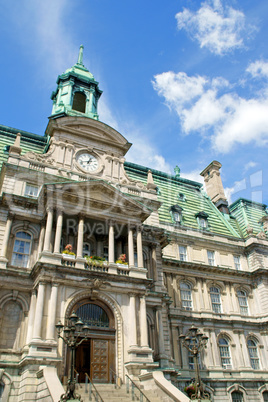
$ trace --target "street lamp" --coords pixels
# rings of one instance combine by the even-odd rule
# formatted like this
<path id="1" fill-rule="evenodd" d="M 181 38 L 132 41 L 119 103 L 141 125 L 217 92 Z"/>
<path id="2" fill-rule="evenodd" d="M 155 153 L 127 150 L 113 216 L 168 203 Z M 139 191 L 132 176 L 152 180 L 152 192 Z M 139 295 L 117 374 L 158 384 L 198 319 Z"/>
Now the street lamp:
<path id="1" fill-rule="evenodd" d="M 191 395 L 191 399 L 195 399 L 199 401 L 205 400 L 209 400 L 209 394 L 205 393 L 205 387 L 201 379 L 200 374 L 198 359 L 201 350 L 206 347 L 209 338 L 195 327 L 193 324 L 192 326 L 185 335 L 180 335 L 179 337 L 181 341 L 183 346 L 192 354 L 194 359 L 195 377 L 195 381 L 194 385 L 195 390 L 193 394 Z"/>
<path id="2" fill-rule="evenodd" d="M 58 338 L 61 338 L 64 342 L 71 350 L 71 363 L 70 376 L 68 382 L 66 393 L 62 395 L 60 401 L 65 401 L 74 400 L 80 401 L 80 396 L 75 393 L 75 382 L 76 384 L 74 373 L 75 367 L 75 350 L 83 341 L 89 337 L 89 327 L 83 323 L 83 322 L 73 311 L 70 317 L 69 317 L 67 325 L 65 326 L 59 321 L 56 325 L 57 332 L 58 334 Z"/>

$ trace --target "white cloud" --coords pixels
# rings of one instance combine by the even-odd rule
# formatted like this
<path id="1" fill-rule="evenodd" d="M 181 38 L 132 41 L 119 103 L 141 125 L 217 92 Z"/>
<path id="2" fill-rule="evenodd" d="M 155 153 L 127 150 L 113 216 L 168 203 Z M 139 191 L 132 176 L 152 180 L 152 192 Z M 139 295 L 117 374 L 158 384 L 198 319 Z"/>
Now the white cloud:
<path id="1" fill-rule="evenodd" d="M 249 162 L 245 164 L 244 168 L 243 172 L 244 170 L 244 174 L 245 173 L 249 170 L 257 166 L 257 163 L 252 161 L 249 161 Z"/>
<path id="2" fill-rule="evenodd" d="M 236 181 L 233 186 L 234 187 L 226 188 L 224 189 L 226 197 L 229 203 L 233 202 L 232 201 L 232 196 L 237 193 L 241 191 L 246 190 L 246 181 L 247 180 L 243 179 L 240 181 Z"/>
<path id="3" fill-rule="evenodd" d="M 204 180 L 202 176 L 200 176 L 200 170 L 195 169 L 195 170 L 188 172 L 184 172 L 184 170 L 181 174 L 182 177 L 187 179 L 190 180 L 198 182 L 204 184 Z"/>
<path id="4" fill-rule="evenodd" d="M 189 77 L 184 73 L 176 73 L 169 72 L 154 76 L 153 85 L 158 94 L 164 97 L 167 104 L 171 109 L 175 110 L 180 118 L 182 129 L 187 134 L 197 130 L 207 136 L 211 137 L 212 147 L 219 152 L 226 153 L 230 151 L 235 144 L 247 144 L 251 142 L 256 145 L 261 146 L 268 144 L 268 91 L 264 90 L 262 94 L 259 93 L 255 98 L 246 99 L 238 96 L 238 94 L 232 91 L 231 85 L 225 80 L 220 78 L 212 79 L 200 76 L 194 77 Z M 183 98 L 183 94 L 187 89 L 186 99 Z"/>
<path id="5" fill-rule="evenodd" d="M 206 47 L 213 53 L 220 55 L 224 54 L 236 48 L 239 48 L 243 46 L 243 37 L 242 35 L 245 31 L 245 15 L 240 11 L 222 4 L 220 0 L 208 0 L 203 2 L 200 8 L 197 12 L 193 12 L 185 8 L 183 11 L 176 14 L 177 23 L 178 29 L 185 29 L 192 38 L 198 41 L 201 48 Z M 247 31 L 251 30 L 251 27 L 247 26 Z"/>
<path id="6" fill-rule="evenodd" d="M 251 73 L 254 78 L 259 77 L 267 77 L 268 79 L 268 62 L 266 62 L 262 60 L 258 60 L 255 62 L 250 64 L 246 71 L 250 73 Z"/>

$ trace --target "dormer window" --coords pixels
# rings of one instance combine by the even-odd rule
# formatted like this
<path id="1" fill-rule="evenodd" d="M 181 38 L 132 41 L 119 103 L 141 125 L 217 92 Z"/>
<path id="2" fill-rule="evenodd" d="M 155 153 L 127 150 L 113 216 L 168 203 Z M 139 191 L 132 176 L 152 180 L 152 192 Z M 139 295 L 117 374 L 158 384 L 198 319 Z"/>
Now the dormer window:
<path id="1" fill-rule="evenodd" d="M 182 208 L 178 205 L 174 205 L 170 208 L 170 212 L 173 223 L 181 224 L 182 222 Z"/>
<path id="2" fill-rule="evenodd" d="M 185 195 L 183 193 L 179 193 L 178 196 L 178 200 L 181 201 L 185 201 L 186 199 Z"/>
<path id="3" fill-rule="evenodd" d="M 85 113 L 86 109 L 86 96 L 84 93 L 80 92 L 76 92 L 74 93 L 72 109 L 77 111 L 80 112 Z"/>
<path id="4" fill-rule="evenodd" d="M 195 217 L 196 217 L 199 228 L 204 230 L 208 229 L 208 214 L 206 214 L 206 213 L 202 211 L 195 215 Z"/>

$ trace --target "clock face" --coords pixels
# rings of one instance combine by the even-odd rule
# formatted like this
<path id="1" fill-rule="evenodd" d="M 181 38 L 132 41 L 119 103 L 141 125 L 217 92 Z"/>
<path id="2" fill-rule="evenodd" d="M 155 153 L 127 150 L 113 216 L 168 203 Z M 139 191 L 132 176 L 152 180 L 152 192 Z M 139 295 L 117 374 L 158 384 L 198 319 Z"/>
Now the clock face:
<path id="1" fill-rule="evenodd" d="M 81 168 L 87 171 L 88 172 L 93 172 L 97 169 L 99 165 L 98 161 L 95 156 L 92 155 L 88 153 L 84 153 L 80 154 L 77 160 L 77 161 Z"/>

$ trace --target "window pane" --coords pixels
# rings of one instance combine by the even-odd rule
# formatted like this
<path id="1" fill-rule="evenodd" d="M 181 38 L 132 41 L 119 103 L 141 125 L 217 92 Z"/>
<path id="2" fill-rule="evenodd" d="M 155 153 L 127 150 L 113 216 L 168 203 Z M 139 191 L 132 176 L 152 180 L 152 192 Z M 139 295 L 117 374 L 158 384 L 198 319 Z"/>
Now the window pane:
<path id="1" fill-rule="evenodd" d="M 241 392 L 237 391 L 236 391 L 232 393 L 232 402 L 242 402 L 244 401 L 243 396 L 243 394 Z"/>
<path id="2" fill-rule="evenodd" d="M 212 306 L 212 310 L 216 313 L 221 313 L 221 304 L 220 293 L 219 289 L 215 287 L 211 287 L 210 290 L 210 294 Z"/>
<path id="3" fill-rule="evenodd" d="M 229 349 L 229 345 L 228 341 L 224 338 L 220 338 L 219 341 L 219 345 L 221 360 L 223 368 L 228 368 L 225 366 L 230 366 L 231 364 L 231 358 Z"/>
<path id="4" fill-rule="evenodd" d="M 209 265 L 214 266 L 215 264 L 215 255 L 214 251 L 207 251 L 208 261 Z"/>
<path id="5" fill-rule="evenodd" d="M 257 347 L 257 343 L 254 341 L 250 339 L 247 343 L 249 355 L 250 357 L 251 367 L 256 370 L 260 369 L 258 353 Z"/>
<path id="6" fill-rule="evenodd" d="M 186 261 L 187 259 L 187 250 L 185 246 L 179 246 L 179 257 L 181 261 Z"/>
<path id="7" fill-rule="evenodd" d="M 191 289 L 190 285 L 184 282 L 183 281 L 180 285 L 180 291 L 182 307 L 186 309 L 187 310 L 192 310 L 192 304 Z"/>
<path id="8" fill-rule="evenodd" d="M 11 260 L 11 264 L 16 266 L 23 267 L 27 267 L 28 262 L 30 253 L 31 240 L 31 236 L 28 233 L 24 232 L 17 232 L 14 244 L 12 257 Z"/>
<path id="9" fill-rule="evenodd" d="M 235 269 L 239 270 L 241 269 L 240 258 L 239 256 L 234 256 L 234 261 Z"/>
<path id="10" fill-rule="evenodd" d="M 26 184 L 25 191 L 24 195 L 33 197 L 37 197 L 38 193 L 38 187 L 36 186 L 31 186 L 33 185 Z"/>

